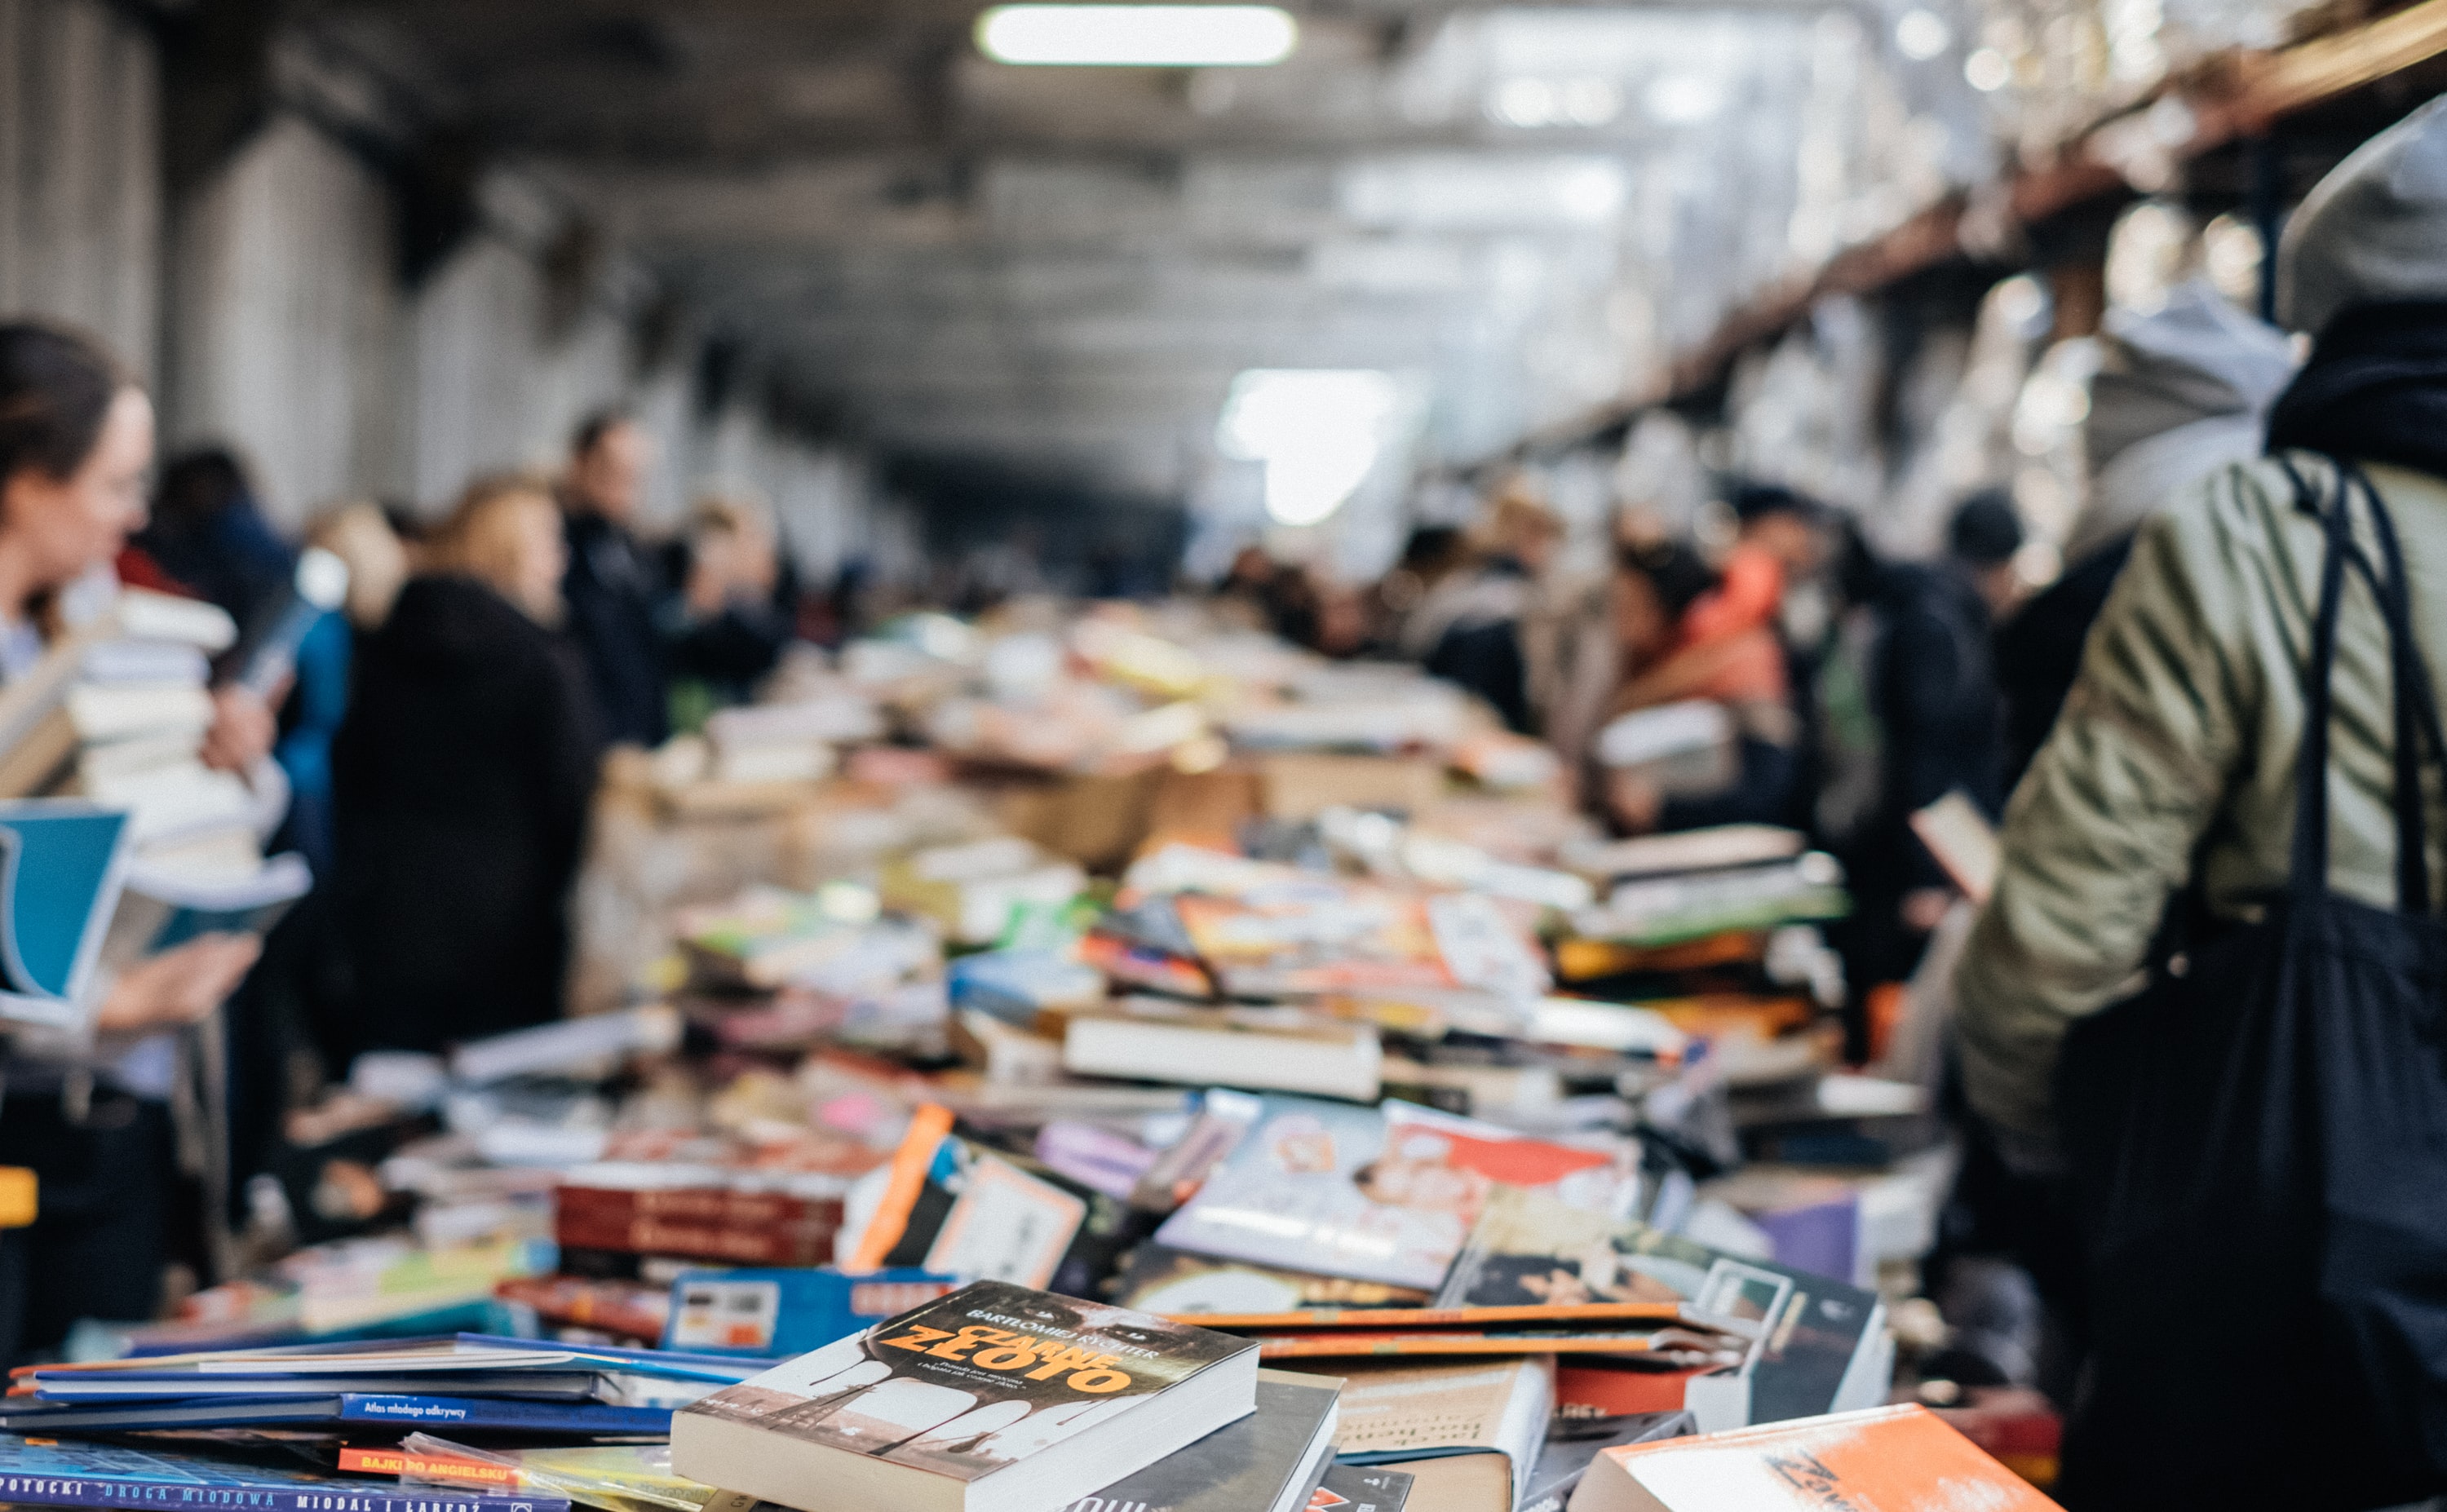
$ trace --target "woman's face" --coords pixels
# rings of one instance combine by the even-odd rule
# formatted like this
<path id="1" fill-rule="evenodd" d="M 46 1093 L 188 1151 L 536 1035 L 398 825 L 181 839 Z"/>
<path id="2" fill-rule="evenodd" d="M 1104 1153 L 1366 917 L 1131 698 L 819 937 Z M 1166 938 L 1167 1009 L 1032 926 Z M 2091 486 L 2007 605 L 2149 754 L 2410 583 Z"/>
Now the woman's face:
<path id="1" fill-rule="evenodd" d="M 547 501 L 538 500 L 531 507 L 521 507 L 514 516 L 515 565 L 511 595 L 538 618 L 549 620 L 559 615 L 560 586 L 567 567 L 565 539 L 559 513 Z"/>
<path id="2" fill-rule="evenodd" d="M 37 590 L 61 587 L 111 561 L 146 519 L 145 487 L 154 454 L 154 418 L 149 401 L 140 389 L 123 388 L 112 403 L 93 446 L 82 464 L 66 479 L 52 478 L 38 468 L 25 468 L 8 480 L 0 496 L 0 548 L 23 555 L 27 587 Z"/>
<path id="3" fill-rule="evenodd" d="M 560 610 L 560 574 L 569 572 L 568 547 L 560 535 L 560 512 L 544 500 L 538 500 L 530 506 L 522 506 L 511 519 L 511 579 L 504 586 L 511 596 L 538 619 L 555 619 Z"/>

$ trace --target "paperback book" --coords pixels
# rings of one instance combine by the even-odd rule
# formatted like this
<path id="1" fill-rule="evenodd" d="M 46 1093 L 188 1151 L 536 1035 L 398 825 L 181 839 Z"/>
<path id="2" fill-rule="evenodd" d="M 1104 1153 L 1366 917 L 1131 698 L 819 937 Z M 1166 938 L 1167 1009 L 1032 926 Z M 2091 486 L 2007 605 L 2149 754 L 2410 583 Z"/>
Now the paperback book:
<path id="1" fill-rule="evenodd" d="M 324 1473 L 300 1465 L 242 1463 L 160 1448 L 141 1449 L 0 1435 L 0 1501 L 14 1504 L 102 1508 L 153 1508 L 166 1505 L 250 1507 L 268 1512 L 320 1512 L 342 1506 L 349 1512 L 568 1512 L 568 1499 L 547 1496 L 443 1493 Z"/>
<path id="2" fill-rule="evenodd" d="M 1255 1409 L 1257 1351 L 1248 1341 L 1145 1314 L 996 1282 L 979 1282 L 700 1401 L 673 1420 L 673 1465 L 678 1473 L 811 1512 L 923 1508 L 960 1512 L 1023 1512 L 1066 1504 L 1144 1468 Z"/>
<path id="3" fill-rule="evenodd" d="M 1892 1347 L 1886 1332 L 1884 1305 L 1875 1294 L 1847 1283 L 1723 1253 L 1690 1238 L 1572 1209 L 1539 1193 L 1508 1189 L 1491 1197 L 1437 1297 L 1439 1307 L 1509 1306 L 1533 1303 L 1684 1302 L 1704 1321 L 1751 1332 L 1752 1346 L 1737 1368 L 1692 1379 L 1686 1404 L 1709 1431 L 1869 1406 L 1884 1399 L 1891 1375 Z"/>
<path id="4" fill-rule="evenodd" d="M 1301 1512 L 1332 1458 L 1339 1379 L 1261 1370 L 1258 1377 L 1257 1410 L 1139 1472 L 1072 1503 L 1066 1512 Z"/>
<path id="5" fill-rule="evenodd" d="M 1536 1140 L 1492 1125 L 1393 1100 L 1375 1109 L 1272 1095 L 1264 1100 L 1261 1120 L 1193 1199 L 1157 1232 L 1159 1242 L 1175 1249 L 1399 1286 L 1438 1287 L 1490 1195 L 1510 1186 L 1536 1187 L 1563 1205 L 1608 1219 L 1629 1209 L 1638 1179 L 1616 1155 Z"/>

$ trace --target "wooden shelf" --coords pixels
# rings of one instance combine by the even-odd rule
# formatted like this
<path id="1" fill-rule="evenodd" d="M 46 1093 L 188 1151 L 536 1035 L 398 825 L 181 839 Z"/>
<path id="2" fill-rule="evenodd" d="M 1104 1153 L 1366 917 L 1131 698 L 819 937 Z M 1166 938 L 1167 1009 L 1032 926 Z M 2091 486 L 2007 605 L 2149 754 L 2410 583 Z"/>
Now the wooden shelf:
<path id="1" fill-rule="evenodd" d="M 2179 163 L 2262 134 L 2282 118 L 2319 106 L 2447 53 L 2447 0 L 2420 0 L 2386 15 L 2273 51 L 2228 56 L 2161 88 L 2149 98 L 2089 128 L 2058 150 L 2053 162 L 2017 174 L 1997 202 L 2016 225 L 2027 225 L 2129 187 L 2119 148 L 2145 122 L 2191 120 L 2188 137 L 2161 145 L 2169 161 Z M 1959 195 L 1920 212 L 1880 237 L 1842 252 L 1810 276 L 1785 280 L 1737 308 L 1707 341 L 1678 358 L 1663 381 L 1565 425 L 1546 428 L 1518 444 L 1514 456 L 1562 446 L 1626 423 L 1647 408 L 1702 391 L 1719 380 L 1742 351 L 1794 326 L 1821 297 L 1874 293 L 1963 254 L 1968 233 L 2009 229 L 1993 223 L 1996 211 Z"/>

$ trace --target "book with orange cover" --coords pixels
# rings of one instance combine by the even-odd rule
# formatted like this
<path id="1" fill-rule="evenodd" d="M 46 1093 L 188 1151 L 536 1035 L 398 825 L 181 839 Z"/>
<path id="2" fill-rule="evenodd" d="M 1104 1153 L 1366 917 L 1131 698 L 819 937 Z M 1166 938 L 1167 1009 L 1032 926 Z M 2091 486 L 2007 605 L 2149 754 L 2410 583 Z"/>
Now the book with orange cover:
<path id="1" fill-rule="evenodd" d="M 1711 1435 L 1602 1450 L 1568 1503 L 1568 1512 L 2060 1512 L 2056 1503 L 1923 1407 L 1908 1405 L 1788 1422 Z"/>
<path id="2" fill-rule="evenodd" d="M 1413 1332 L 1328 1331 L 1320 1333 L 1256 1334 L 1261 1359 L 1599 1353 L 1652 1357 L 1660 1370 L 1738 1366 L 1745 1347 L 1740 1339 L 1697 1329 L 1675 1328 L 1641 1331 L 1575 1332 L 1553 1330 L 1506 1332 L 1427 1330 Z"/>
<path id="3" fill-rule="evenodd" d="M 1334 1307 L 1271 1313 L 1171 1314 L 1175 1320 L 1221 1331 L 1295 1331 L 1335 1328 L 1412 1330 L 1437 1328 L 1476 1328 L 1501 1324 L 1545 1324 L 1682 1320 L 1687 1311 L 1685 1304 L 1667 1302 L 1481 1306 L 1446 1308 L 1355 1308 Z"/>

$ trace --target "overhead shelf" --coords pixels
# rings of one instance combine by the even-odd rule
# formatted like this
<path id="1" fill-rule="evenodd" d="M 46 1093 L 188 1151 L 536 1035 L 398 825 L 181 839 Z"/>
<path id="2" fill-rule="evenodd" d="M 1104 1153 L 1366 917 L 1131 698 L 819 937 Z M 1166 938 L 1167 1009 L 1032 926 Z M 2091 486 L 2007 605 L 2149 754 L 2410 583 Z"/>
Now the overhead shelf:
<path id="1" fill-rule="evenodd" d="M 2266 132 L 2277 121 L 2338 99 L 2447 53 L 2447 0 L 2421 0 L 2386 15 L 2279 49 L 2229 56 L 2159 90 L 2073 138 L 2046 164 L 2016 173 L 2000 193 L 1958 194 L 1923 210 L 1878 237 L 1841 252 L 1812 274 L 1781 281 L 1734 312 L 1706 341 L 1679 357 L 1651 388 L 1527 438 L 1517 450 L 1523 454 L 1565 445 L 1623 424 L 1644 410 L 1703 390 L 1718 381 L 1742 351 L 1793 327 L 1822 297 L 1874 293 L 1983 245 L 2001 245 L 2010 232 L 2129 187 L 2152 188 L 2154 174 Z"/>

